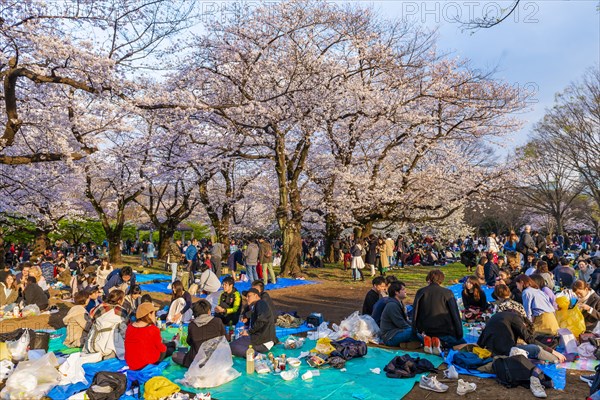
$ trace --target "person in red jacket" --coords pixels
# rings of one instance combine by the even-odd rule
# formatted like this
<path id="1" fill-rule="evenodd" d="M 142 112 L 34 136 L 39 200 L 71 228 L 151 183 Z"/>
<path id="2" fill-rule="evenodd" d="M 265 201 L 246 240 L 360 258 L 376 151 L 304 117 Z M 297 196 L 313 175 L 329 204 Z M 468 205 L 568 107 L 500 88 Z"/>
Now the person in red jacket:
<path id="1" fill-rule="evenodd" d="M 156 324 L 156 308 L 150 301 L 139 305 L 136 311 L 136 321 L 128 325 L 125 336 L 125 361 L 131 370 L 138 370 L 143 368 L 150 364 L 158 364 L 166 358 L 171 356 L 177 347 L 174 342 L 163 343 L 161 337 L 160 331 Z"/>

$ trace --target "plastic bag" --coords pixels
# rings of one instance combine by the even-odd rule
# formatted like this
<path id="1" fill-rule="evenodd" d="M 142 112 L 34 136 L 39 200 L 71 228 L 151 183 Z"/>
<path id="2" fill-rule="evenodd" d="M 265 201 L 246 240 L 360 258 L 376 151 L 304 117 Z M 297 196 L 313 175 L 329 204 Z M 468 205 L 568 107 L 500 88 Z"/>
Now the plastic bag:
<path id="1" fill-rule="evenodd" d="M 85 372 L 82 365 L 88 363 L 95 363 L 102 360 L 102 353 L 95 353 L 89 354 L 78 352 L 70 355 L 64 363 L 60 366 L 59 370 L 63 376 L 59 385 L 67 385 L 81 382 L 87 385 L 91 384 L 85 379 Z"/>
<path id="2" fill-rule="evenodd" d="M 177 382 L 195 388 L 207 388 L 216 387 L 231 381 L 242 375 L 238 371 L 233 368 L 233 361 L 230 347 L 224 336 L 220 336 L 209 340 L 203 343 L 200 348 L 190 367 L 184 376 L 185 377 Z"/>
<path id="3" fill-rule="evenodd" d="M 578 353 L 580 357 L 586 358 L 595 359 L 594 353 L 596 349 L 595 348 L 591 343 L 587 342 L 579 345 L 577 349 L 577 353 Z"/>
<path id="4" fill-rule="evenodd" d="M 335 332 L 330 329 L 329 328 L 327 322 L 323 322 L 322 324 L 318 326 L 316 331 L 311 331 L 307 333 L 307 336 L 309 340 L 317 340 L 320 338 L 328 337 Z"/>
<path id="5" fill-rule="evenodd" d="M 19 339 L 12 341 L 7 342 L 7 348 L 13 360 L 17 361 L 21 361 L 25 359 L 27 354 L 27 349 L 29 345 L 30 339 L 29 331 L 26 329 Z"/>
<path id="6" fill-rule="evenodd" d="M 285 349 L 298 349 L 302 347 L 304 343 L 305 339 L 292 336 L 290 336 L 285 340 L 284 345 Z"/>
<path id="7" fill-rule="evenodd" d="M 58 363 L 54 353 L 48 353 L 38 360 L 32 361 L 23 361 L 19 363 L 17 367 L 7 380 L 6 385 L 0 393 L 0 398 L 4 400 L 24 400 L 39 399 L 46 395 L 51 389 L 59 383 L 61 379 L 61 375 L 56 368 Z"/>
<path id="8" fill-rule="evenodd" d="M 358 340 L 367 342 L 371 341 L 378 342 L 378 337 L 380 333 L 380 328 L 371 316 L 367 315 L 359 315 L 359 311 L 356 311 L 340 323 L 337 334 L 332 337 L 336 339 L 344 336 L 348 336 Z"/>
<path id="9" fill-rule="evenodd" d="M 571 332 L 575 337 L 579 337 L 580 334 L 585 332 L 586 328 L 584 317 L 581 311 L 578 307 L 568 308 L 570 305 L 570 299 L 566 296 L 561 296 L 556 298 L 556 301 L 559 309 L 556 312 L 556 317 L 560 328 L 565 328 L 571 331 Z"/>
<path id="10" fill-rule="evenodd" d="M 317 343 L 315 349 L 317 353 L 325 354 L 328 355 L 332 352 L 336 350 L 331 344 L 331 339 L 327 338 L 322 338 L 317 341 Z"/>
<path id="11" fill-rule="evenodd" d="M 24 307 L 21 312 L 23 317 L 37 316 L 41 314 L 41 312 L 39 308 L 36 304 L 31 304 Z"/>
<path id="12" fill-rule="evenodd" d="M 576 340 L 574 334 L 570 330 L 565 328 L 558 329 L 558 334 L 560 337 L 560 345 L 565 349 L 566 353 L 571 354 L 577 354 L 578 349 Z"/>

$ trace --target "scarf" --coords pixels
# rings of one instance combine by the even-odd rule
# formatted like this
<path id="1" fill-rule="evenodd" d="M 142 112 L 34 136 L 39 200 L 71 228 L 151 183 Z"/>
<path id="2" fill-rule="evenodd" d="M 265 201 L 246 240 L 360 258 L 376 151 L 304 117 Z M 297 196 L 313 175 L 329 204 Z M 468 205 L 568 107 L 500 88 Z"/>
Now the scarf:
<path id="1" fill-rule="evenodd" d="M 202 314 L 194 319 L 193 322 L 194 323 L 199 327 L 205 326 L 206 325 L 214 318 L 212 315 L 206 314 Z"/>

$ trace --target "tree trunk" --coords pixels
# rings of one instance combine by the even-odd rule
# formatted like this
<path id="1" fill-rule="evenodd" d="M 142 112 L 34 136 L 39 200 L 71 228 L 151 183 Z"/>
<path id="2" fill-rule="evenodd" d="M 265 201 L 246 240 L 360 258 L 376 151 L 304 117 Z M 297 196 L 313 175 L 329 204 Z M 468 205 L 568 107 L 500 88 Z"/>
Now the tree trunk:
<path id="1" fill-rule="evenodd" d="M 48 237 L 49 231 L 41 229 L 36 229 L 35 233 L 34 246 L 32 257 L 38 257 L 44 254 L 45 250 L 49 247 L 50 241 Z"/>
<path id="2" fill-rule="evenodd" d="M 216 241 L 223 244 L 225 248 L 227 254 L 229 254 L 230 234 L 229 229 L 230 231 L 230 217 L 227 213 L 223 213 L 222 217 L 217 223 L 213 223 L 213 227 L 215 230 Z"/>
<path id="3" fill-rule="evenodd" d="M 114 229 L 112 232 L 106 232 L 109 245 L 109 259 L 111 264 L 118 264 L 122 262 L 120 247 L 121 237 L 121 230 Z"/>
<path id="4" fill-rule="evenodd" d="M 172 224 L 164 227 L 164 224 L 158 227 L 159 233 L 158 246 L 157 244 L 158 252 L 158 259 L 165 259 L 169 249 L 170 244 L 175 232 L 177 224 L 175 224 L 175 228 Z"/>
<path id="5" fill-rule="evenodd" d="M 557 234 L 559 234 L 564 235 L 563 226 L 562 216 L 560 215 L 555 215 L 556 228 Z"/>
<path id="6" fill-rule="evenodd" d="M 355 240 L 359 239 L 363 239 L 367 237 L 371 234 L 373 225 L 373 224 L 374 223 L 371 221 L 364 223 L 360 226 L 354 228 L 354 236 Z"/>
<path id="7" fill-rule="evenodd" d="M 300 225 L 290 221 L 282 230 L 283 234 L 283 249 L 280 276 L 287 277 L 287 276 L 296 277 L 302 273 L 300 266 L 302 249 L 302 241 L 300 231 Z"/>
<path id="8" fill-rule="evenodd" d="M 336 239 L 338 239 L 341 229 L 338 223 L 337 224 L 337 219 L 334 213 L 328 213 L 325 217 L 326 226 L 325 231 L 325 262 L 332 263 L 336 263 L 336 251 L 333 244 Z"/>

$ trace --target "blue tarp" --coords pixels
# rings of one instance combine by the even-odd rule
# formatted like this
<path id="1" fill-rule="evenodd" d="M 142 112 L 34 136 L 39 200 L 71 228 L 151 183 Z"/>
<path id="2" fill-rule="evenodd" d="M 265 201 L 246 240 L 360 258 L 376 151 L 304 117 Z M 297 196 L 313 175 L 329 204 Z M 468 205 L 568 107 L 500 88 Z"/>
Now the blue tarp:
<path id="1" fill-rule="evenodd" d="M 566 386 L 566 369 L 562 368 L 557 368 L 556 364 L 540 364 L 536 365 L 547 375 L 551 377 L 554 383 L 554 388 L 558 390 L 564 390 Z M 476 370 L 467 370 L 453 363 L 453 358 L 457 351 L 451 349 L 445 359 L 446 364 L 454 366 L 459 374 L 475 376 L 482 378 L 496 378 L 496 374 L 483 373 Z"/>
<path id="2" fill-rule="evenodd" d="M 144 283 L 148 283 L 156 280 L 159 281 L 171 281 L 171 275 L 161 274 L 151 273 L 153 274 L 146 274 L 136 273 L 136 282 L 140 284 Z"/>
<path id="3" fill-rule="evenodd" d="M 463 289 L 463 285 L 459 283 L 460 284 L 456 284 L 449 286 L 447 286 L 447 289 L 451 290 L 457 299 L 461 299 L 461 293 Z M 489 301 L 493 301 L 492 294 L 494 290 L 494 288 L 490 288 L 483 284 L 482 288 L 485 293 L 489 303 Z"/>
<path id="4" fill-rule="evenodd" d="M 273 290 L 296 286 L 319 283 L 315 281 L 284 278 L 279 278 L 276 284 L 268 283 L 265 288 L 267 290 Z M 140 285 L 141 289 L 148 292 L 157 292 L 170 294 L 171 290 L 167 288 L 170 281 L 170 276 L 168 281 L 156 283 L 149 283 Z M 251 282 L 236 282 L 235 286 L 239 292 L 247 290 L 251 287 Z M 166 274 L 161 276 L 167 276 Z"/>

